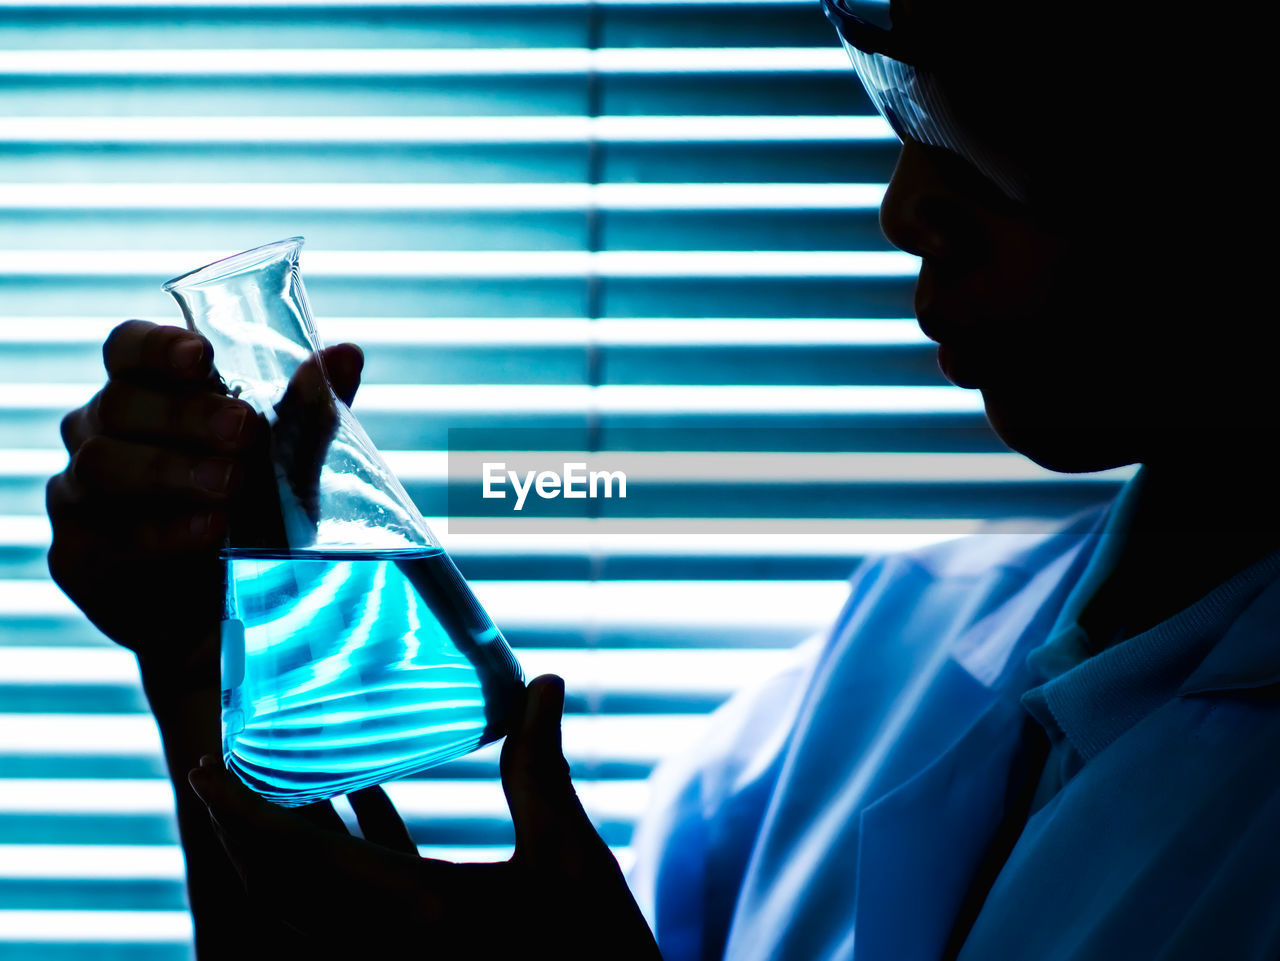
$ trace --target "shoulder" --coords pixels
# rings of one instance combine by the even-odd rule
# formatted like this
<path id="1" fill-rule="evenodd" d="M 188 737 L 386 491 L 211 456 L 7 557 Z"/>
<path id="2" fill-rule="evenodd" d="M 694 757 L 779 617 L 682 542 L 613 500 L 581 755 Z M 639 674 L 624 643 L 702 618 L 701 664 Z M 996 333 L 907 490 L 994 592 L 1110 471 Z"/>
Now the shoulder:
<path id="1" fill-rule="evenodd" d="M 793 648 L 777 673 L 740 691 L 713 713 L 700 737 L 685 752 L 663 763 L 651 780 L 655 797 L 681 794 L 696 779 L 698 804 L 707 806 L 760 776 L 778 756 L 807 691 L 816 678 L 831 670 L 836 648 L 853 633 L 880 648 L 902 642 L 902 631 L 925 632 L 935 610 L 952 619 L 956 600 L 965 597 L 964 609 L 972 617 L 1017 590 L 1035 574 L 1078 546 L 1080 537 L 1094 528 L 1105 504 L 1038 530 L 1024 524 L 988 525 L 975 534 L 911 549 L 870 555 L 855 569 L 844 606 L 829 630 Z"/>
<path id="2" fill-rule="evenodd" d="M 930 579 L 967 578 L 987 575 L 994 569 L 1018 573 L 1033 574 L 1080 544 L 1081 539 L 1099 530 L 1109 501 L 1083 509 L 1065 519 L 1043 520 L 1030 517 L 987 522 L 970 534 L 916 548 L 883 555 L 880 560 L 915 565 Z"/>
<path id="3" fill-rule="evenodd" d="M 1105 503 L 1052 523 L 1013 521 L 986 524 L 974 533 L 921 546 L 868 556 L 853 573 L 847 599 L 827 638 L 822 660 L 851 653 L 851 648 L 891 649 L 913 636 L 939 636 L 951 632 L 959 621 L 973 620 L 994 609 L 1037 577 L 1053 580 L 1061 576 L 1068 561 L 1078 553 L 1084 539 L 1098 529 L 1106 509 Z"/>
<path id="4" fill-rule="evenodd" d="M 645 914 L 665 932 L 703 922 L 684 915 L 693 889 L 732 889 L 743 868 L 804 704 L 816 686 L 830 685 L 831 679 L 857 673 L 873 679 L 877 695 L 895 672 L 911 661 L 893 652 L 939 643 L 1025 584 L 1032 575 L 1078 545 L 1080 535 L 1091 530 L 1104 507 L 1087 510 L 1053 526 L 1033 529 L 1027 525 L 990 525 L 973 535 L 906 550 L 880 553 L 866 557 L 853 574 L 846 603 L 829 631 L 797 646 L 777 673 L 738 693 L 718 709 L 685 751 L 664 761 L 649 779 L 649 804 L 633 838 L 633 866 L 629 879 Z M 891 661 L 894 670 L 876 670 L 876 666 Z"/>

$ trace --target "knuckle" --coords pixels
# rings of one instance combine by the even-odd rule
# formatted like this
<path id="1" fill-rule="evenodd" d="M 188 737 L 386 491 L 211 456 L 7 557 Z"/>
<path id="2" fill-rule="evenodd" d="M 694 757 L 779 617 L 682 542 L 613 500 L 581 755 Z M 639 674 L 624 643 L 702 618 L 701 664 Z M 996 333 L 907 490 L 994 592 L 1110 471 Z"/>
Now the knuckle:
<path id="1" fill-rule="evenodd" d="M 193 482 L 190 459 L 163 449 L 153 448 L 147 452 L 140 465 L 139 477 L 146 485 L 174 489 L 190 487 Z"/>
<path id="2" fill-rule="evenodd" d="M 214 409 L 214 400 L 213 395 L 195 394 L 180 399 L 176 398 L 165 403 L 163 409 L 159 414 L 162 424 L 170 436 L 179 437 L 191 442 L 202 441 L 210 434 L 210 423 Z"/>
<path id="3" fill-rule="evenodd" d="M 67 473 L 79 483 L 89 486 L 94 486 L 102 480 L 105 468 L 109 459 L 109 444 L 106 439 L 100 436 L 92 436 L 84 441 L 71 457 Z"/>
<path id="4" fill-rule="evenodd" d="M 203 550 L 207 547 L 206 538 L 197 532 L 194 519 L 205 516 L 200 514 L 183 514 L 174 518 L 145 518 L 134 527 L 133 546 L 138 553 L 145 556 L 162 556 L 171 558 L 186 557 Z M 197 530 L 204 530 L 212 525 L 206 521 Z"/>
<path id="5" fill-rule="evenodd" d="M 64 585 L 66 573 L 65 568 L 65 555 L 60 549 L 56 539 L 47 551 L 46 560 L 51 579 L 60 587 Z"/>
<path id="6" fill-rule="evenodd" d="M 58 473 L 49 478 L 45 485 L 45 508 L 51 518 L 61 513 L 67 502 L 66 481 L 64 473 Z"/>
<path id="7" fill-rule="evenodd" d="M 117 381 L 109 381 L 99 392 L 95 400 L 97 415 L 104 428 L 111 430 L 120 428 L 127 422 L 131 405 L 129 388 Z"/>
<path id="8" fill-rule="evenodd" d="M 225 515 L 217 510 L 199 512 L 184 518 L 177 522 L 178 536 L 196 549 L 204 549 L 216 542 L 223 527 Z"/>
<path id="9" fill-rule="evenodd" d="M 103 355 L 104 365 L 109 372 L 129 355 L 137 355 L 135 344 L 148 334 L 156 325 L 147 321 L 132 319 L 119 324 L 110 332 L 103 345 Z"/>
<path id="10" fill-rule="evenodd" d="M 71 454 L 77 444 L 77 436 L 84 417 L 84 408 L 78 408 L 63 415 L 59 426 L 61 439 L 65 449 Z"/>
<path id="11" fill-rule="evenodd" d="M 141 343 L 141 356 L 151 363 L 162 363 L 168 342 L 176 335 L 177 328 L 165 325 L 152 325 L 142 334 Z"/>
<path id="12" fill-rule="evenodd" d="M 159 449 L 151 448 L 143 452 L 137 463 L 137 472 L 134 476 L 134 483 L 147 488 L 162 488 L 179 484 L 179 469 L 173 465 L 174 458 Z"/>
<path id="13" fill-rule="evenodd" d="M 72 565 L 75 559 L 75 552 L 67 549 L 61 538 L 55 537 L 46 553 L 46 562 L 52 580 L 61 588 L 65 589 L 73 580 Z"/>

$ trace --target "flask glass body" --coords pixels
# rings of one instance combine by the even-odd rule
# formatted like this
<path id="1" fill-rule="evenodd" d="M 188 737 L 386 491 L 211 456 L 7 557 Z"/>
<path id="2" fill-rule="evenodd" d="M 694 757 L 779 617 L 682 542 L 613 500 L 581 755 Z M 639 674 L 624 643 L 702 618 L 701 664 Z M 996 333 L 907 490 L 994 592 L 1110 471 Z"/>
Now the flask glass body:
<path id="1" fill-rule="evenodd" d="M 249 402 L 263 422 L 262 442 L 249 458 L 242 492 L 231 512 L 225 559 L 225 601 L 222 625 L 222 755 L 227 768 L 263 797 L 285 807 L 307 804 L 405 776 L 468 753 L 506 733 L 507 714 L 524 675 L 512 651 L 328 377 L 297 261 L 302 238 L 292 238 L 229 257 L 166 283 L 190 327 L 213 344 L 218 389 Z"/>

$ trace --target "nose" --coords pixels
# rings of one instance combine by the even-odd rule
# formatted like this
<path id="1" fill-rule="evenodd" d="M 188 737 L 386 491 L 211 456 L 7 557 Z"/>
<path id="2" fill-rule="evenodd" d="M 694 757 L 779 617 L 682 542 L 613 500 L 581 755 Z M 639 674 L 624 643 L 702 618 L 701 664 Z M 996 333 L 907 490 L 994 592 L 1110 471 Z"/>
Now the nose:
<path id="1" fill-rule="evenodd" d="M 955 189 L 936 154 L 940 148 L 929 148 L 908 138 L 904 143 L 880 207 L 880 225 L 885 236 L 896 248 L 935 262 L 946 263 L 965 251 L 977 225 L 968 211 L 964 196 Z"/>

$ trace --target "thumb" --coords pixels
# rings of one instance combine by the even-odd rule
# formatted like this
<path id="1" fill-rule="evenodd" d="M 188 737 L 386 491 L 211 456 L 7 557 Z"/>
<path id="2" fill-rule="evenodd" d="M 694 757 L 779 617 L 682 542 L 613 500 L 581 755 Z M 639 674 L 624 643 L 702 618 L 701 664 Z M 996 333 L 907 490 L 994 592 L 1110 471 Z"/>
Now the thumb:
<path id="1" fill-rule="evenodd" d="M 515 827 L 516 849 L 511 863 L 530 885 L 526 890 L 535 933 L 561 944 L 570 931 L 583 949 L 562 951 L 563 958 L 661 959 L 658 949 L 614 856 L 589 820 L 573 787 L 561 744 L 561 723 L 564 701 L 564 681 L 553 674 L 535 678 L 516 700 L 512 732 L 508 734 L 501 760 L 503 783 Z"/>
<path id="2" fill-rule="evenodd" d="M 335 392 L 349 408 L 352 404 L 361 381 L 361 376 L 364 365 L 364 352 L 355 344 L 343 343 L 326 348 L 322 353 L 324 366 L 330 378 Z"/>
<path id="3" fill-rule="evenodd" d="M 564 680 L 556 675 L 543 675 L 533 680 L 517 697 L 512 714 L 513 724 L 503 748 L 501 763 L 502 779 L 516 834 L 516 858 L 531 866 L 563 861 L 565 856 L 602 844 L 583 808 L 572 785 L 569 766 L 563 755 L 561 740 L 561 723 L 564 701 Z"/>

